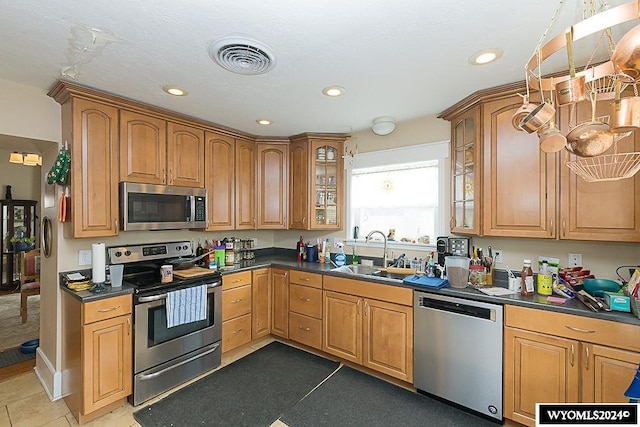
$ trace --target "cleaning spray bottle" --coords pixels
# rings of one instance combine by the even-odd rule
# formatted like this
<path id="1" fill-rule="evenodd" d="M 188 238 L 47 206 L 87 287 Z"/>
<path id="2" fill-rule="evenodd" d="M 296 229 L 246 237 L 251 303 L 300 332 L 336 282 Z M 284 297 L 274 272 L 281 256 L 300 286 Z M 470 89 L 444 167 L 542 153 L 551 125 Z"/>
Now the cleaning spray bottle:
<path id="1" fill-rule="evenodd" d="M 343 244 L 344 243 L 340 242 L 335 244 L 338 246 L 338 252 L 335 256 L 334 259 L 335 263 L 338 267 L 346 265 L 346 263 L 347 259 L 343 249 Z"/>

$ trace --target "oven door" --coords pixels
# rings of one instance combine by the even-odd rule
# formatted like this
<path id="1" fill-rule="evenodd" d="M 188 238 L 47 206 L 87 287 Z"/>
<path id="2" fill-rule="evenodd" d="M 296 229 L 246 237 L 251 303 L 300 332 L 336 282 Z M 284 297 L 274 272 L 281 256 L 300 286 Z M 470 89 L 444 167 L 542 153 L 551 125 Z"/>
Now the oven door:
<path id="1" fill-rule="evenodd" d="M 152 295 L 135 296 L 134 326 L 135 330 L 134 353 L 134 374 L 189 353 L 221 340 L 221 311 L 222 289 L 221 282 L 208 283 L 207 296 L 207 315 L 206 319 L 168 328 L 167 323 L 166 301 L 167 293 Z"/>

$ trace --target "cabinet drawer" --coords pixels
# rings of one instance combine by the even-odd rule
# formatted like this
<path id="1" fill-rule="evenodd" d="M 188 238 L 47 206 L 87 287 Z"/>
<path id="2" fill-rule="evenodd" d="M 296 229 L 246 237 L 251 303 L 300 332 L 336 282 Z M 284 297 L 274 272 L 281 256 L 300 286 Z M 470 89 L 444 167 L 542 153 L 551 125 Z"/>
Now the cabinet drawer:
<path id="1" fill-rule="evenodd" d="M 251 285 L 247 285 L 245 286 L 228 290 L 223 290 L 222 297 L 222 317 L 223 321 L 231 319 L 251 312 Z"/>
<path id="2" fill-rule="evenodd" d="M 94 301 L 83 304 L 83 325 L 132 313 L 132 295 L 123 295 L 117 297 L 107 298 Z"/>
<path id="3" fill-rule="evenodd" d="M 321 349 L 322 345 L 322 322 L 321 320 L 289 312 L 289 339 L 296 341 L 314 348 Z"/>
<path id="4" fill-rule="evenodd" d="M 222 327 L 222 352 L 226 352 L 247 343 L 251 341 L 251 314 L 248 314 L 223 322 Z"/>
<path id="5" fill-rule="evenodd" d="M 320 289 L 322 288 L 322 275 L 318 274 L 295 270 L 290 270 L 290 283 L 293 283 Z"/>
<path id="6" fill-rule="evenodd" d="M 223 275 L 222 280 L 223 290 L 230 289 L 250 284 L 252 283 L 252 276 L 251 271 L 246 271 L 244 272 L 236 273 L 227 275 Z"/>
<path id="7" fill-rule="evenodd" d="M 290 284 L 290 311 L 319 319 L 322 319 L 322 290 L 294 284 Z"/>
<path id="8" fill-rule="evenodd" d="M 521 307 L 505 305 L 505 325 L 513 327 L 572 339 L 615 347 L 629 350 L 640 351 L 640 328 L 635 325 L 604 320 L 581 316 Z"/>
<path id="9" fill-rule="evenodd" d="M 341 293 L 393 303 L 409 306 L 413 306 L 413 290 L 409 288 L 405 288 L 397 286 L 374 283 L 366 281 L 332 276 L 325 276 L 322 289 Z"/>

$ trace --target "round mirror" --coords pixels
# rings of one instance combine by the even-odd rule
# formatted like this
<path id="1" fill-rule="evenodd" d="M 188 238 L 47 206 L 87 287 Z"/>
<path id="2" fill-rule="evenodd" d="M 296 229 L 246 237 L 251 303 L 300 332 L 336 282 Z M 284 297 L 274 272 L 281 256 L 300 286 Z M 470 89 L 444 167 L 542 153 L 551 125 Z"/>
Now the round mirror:
<path id="1" fill-rule="evenodd" d="M 44 256 L 48 258 L 51 254 L 52 242 L 53 238 L 52 231 L 52 225 L 51 221 L 49 217 L 45 216 L 43 219 L 42 230 L 43 235 L 42 236 L 42 247 Z"/>

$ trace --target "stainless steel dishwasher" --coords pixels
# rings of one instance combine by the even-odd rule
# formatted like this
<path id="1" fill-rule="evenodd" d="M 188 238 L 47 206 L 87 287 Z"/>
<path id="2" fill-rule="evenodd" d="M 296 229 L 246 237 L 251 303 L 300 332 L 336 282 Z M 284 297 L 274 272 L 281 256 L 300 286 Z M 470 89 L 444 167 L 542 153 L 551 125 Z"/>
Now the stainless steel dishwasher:
<path id="1" fill-rule="evenodd" d="M 422 292 L 414 290 L 414 385 L 418 390 L 434 395 L 492 418 L 502 420 L 503 350 L 503 306 L 494 304 Z"/>

